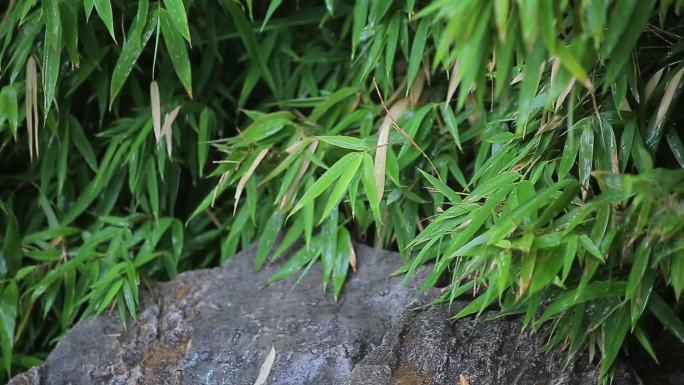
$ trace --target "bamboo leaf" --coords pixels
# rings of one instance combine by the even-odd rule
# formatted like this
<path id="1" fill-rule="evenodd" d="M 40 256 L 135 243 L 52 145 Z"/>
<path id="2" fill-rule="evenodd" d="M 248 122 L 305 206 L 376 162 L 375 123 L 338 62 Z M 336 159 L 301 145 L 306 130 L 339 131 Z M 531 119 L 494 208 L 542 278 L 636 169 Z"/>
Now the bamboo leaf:
<path id="1" fill-rule="evenodd" d="M 14 343 L 15 329 L 18 312 L 18 306 L 19 292 L 16 282 L 13 280 L 7 284 L 2 292 L 2 296 L 0 299 L 0 345 L 2 353 L 2 363 L 8 376 L 11 375 L 12 353 Z"/>
<path id="2" fill-rule="evenodd" d="M 243 13 L 233 1 L 225 1 L 221 3 L 227 9 L 231 16 L 250 58 L 256 65 L 267 84 L 274 93 L 279 94 L 274 81 L 273 76 L 266 64 L 266 58 L 262 56 L 262 51 L 258 46 L 256 38 L 252 30 Z"/>
<path id="3" fill-rule="evenodd" d="M 260 269 L 263 265 L 276 240 L 279 233 L 282 228 L 285 215 L 277 209 L 269 219 L 260 238 L 256 256 L 255 265 L 256 270 Z"/>
<path id="4" fill-rule="evenodd" d="M 100 18 L 105 25 L 111 36 L 116 43 L 116 39 L 114 31 L 113 18 L 113 14 L 110 0 L 91 0 Z"/>
<path id="5" fill-rule="evenodd" d="M 254 159 L 249 167 L 241 177 L 236 188 L 234 199 L 235 200 L 234 204 L 233 215 L 235 215 L 240 198 L 243 190 L 247 182 L 251 177 L 261 162 L 268 153 L 268 148 L 263 148 L 257 155 Z"/>
<path id="6" fill-rule="evenodd" d="M 340 226 L 337 235 L 337 242 L 335 262 L 333 269 L 332 275 L 334 294 L 336 301 L 338 298 L 347 275 L 350 259 L 350 253 L 352 253 L 352 245 L 349 233 L 345 227 Z"/>
<path id="7" fill-rule="evenodd" d="M 352 150 L 359 151 L 365 151 L 369 149 L 365 142 L 361 139 L 348 136 L 318 136 L 317 138 L 321 141 L 335 146 Z"/>
<path id="8" fill-rule="evenodd" d="M 423 18 L 419 24 L 414 37 L 408 64 L 407 75 L 407 93 L 412 87 L 422 63 L 428 34 L 430 25 L 429 24 L 429 19 Z"/>
<path id="9" fill-rule="evenodd" d="M 363 158 L 362 154 L 354 154 L 354 156 L 340 176 L 335 186 L 331 192 L 327 204 L 323 210 L 319 224 L 325 219 L 333 208 L 338 206 L 340 201 L 346 193 L 352 180 L 356 175 L 358 169 L 362 162 Z"/>
<path id="10" fill-rule="evenodd" d="M 268 376 L 273 365 L 275 361 L 276 355 L 276 351 L 273 345 L 261 366 L 259 372 L 257 379 L 255 381 L 254 385 L 265 385 L 267 382 Z"/>
<path id="11" fill-rule="evenodd" d="M 173 26 L 174 20 L 173 16 L 167 10 L 160 10 L 160 23 L 162 35 L 164 39 L 165 45 L 176 73 L 190 98 L 193 98 L 192 87 L 192 72 L 186 46 L 182 38 Z"/>
<path id="12" fill-rule="evenodd" d="M 146 39 L 143 39 L 143 33 L 147 20 L 148 4 L 149 0 L 142 0 L 138 2 L 138 9 L 129 31 L 128 36 L 124 43 L 120 54 L 117 60 L 112 76 L 109 96 L 111 109 L 113 101 L 121 90 L 126 80 L 130 74 L 147 41 Z"/>
<path id="13" fill-rule="evenodd" d="M 380 202 L 378 193 L 375 182 L 375 176 L 373 166 L 373 162 L 369 154 L 365 153 L 363 156 L 363 165 L 361 179 L 366 197 L 368 201 L 376 223 L 376 225 L 379 229 L 382 223 L 380 211 Z"/>
<path id="14" fill-rule="evenodd" d="M 45 22 L 45 44 L 43 60 L 43 70 L 44 110 L 44 115 L 46 115 L 54 102 L 61 61 L 60 56 L 62 48 L 62 28 L 60 15 L 59 0 L 45 0 L 43 3 L 43 10 Z"/>
<path id="15" fill-rule="evenodd" d="M 183 0 L 164 0 L 164 5 L 167 11 L 169 19 L 171 23 L 176 29 L 185 39 L 189 43 L 191 43 L 190 35 L 186 13 L 184 4 Z"/>
<path id="16" fill-rule="evenodd" d="M 352 153 L 346 155 L 339 160 L 324 173 L 304 194 L 292 210 L 289 215 L 290 216 L 297 212 L 305 206 L 312 204 L 314 200 L 329 188 L 347 169 L 350 165 L 358 161 L 358 154 Z"/>

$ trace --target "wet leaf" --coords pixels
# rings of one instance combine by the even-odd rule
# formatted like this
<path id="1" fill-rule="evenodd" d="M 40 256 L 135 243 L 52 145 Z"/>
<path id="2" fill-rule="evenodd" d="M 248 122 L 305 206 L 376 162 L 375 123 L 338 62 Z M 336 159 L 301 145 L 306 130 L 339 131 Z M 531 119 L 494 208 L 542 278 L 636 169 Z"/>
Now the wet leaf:
<path id="1" fill-rule="evenodd" d="M 160 23 L 162 35 L 164 39 L 165 45 L 176 73 L 190 98 L 193 98 L 192 87 L 192 73 L 186 45 L 183 39 L 172 25 L 174 22 L 174 16 L 168 11 L 160 10 Z"/>
<path id="2" fill-rule="evenodd" d="M 91 0 L 100 18 L 105 25 L 111 36 L 116 43 L 116 39 L 114 31 L 113 19 L 113 15 L 112 8 L 110 0 Z"/>

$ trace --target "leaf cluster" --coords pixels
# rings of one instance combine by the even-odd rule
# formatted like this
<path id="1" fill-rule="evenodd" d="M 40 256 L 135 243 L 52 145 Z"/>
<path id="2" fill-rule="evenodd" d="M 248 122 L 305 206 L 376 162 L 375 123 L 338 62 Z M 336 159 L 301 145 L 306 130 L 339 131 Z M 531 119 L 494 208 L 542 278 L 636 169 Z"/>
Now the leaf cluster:
<path id="1" fill-rule="evenodd" d="M 526 326 L 549 333 L 549 347 L 561 345 L 571 358 L 584 349 L 599 357 L 604 381 L 626 338 L 632 336 L 652 354 L 648 333 L 652 324 L 664 326 L 684 338 L 678 303 L 684 286 L 684 222 L 682 112 L 677 108 L 684 80 L 681 0 L 577 1 L 444 0 L 342 1 L 142 0 L 33 0 L 10 3 L 0 23 L 0 192 L 2 254 L 0 258 L 0 339 L 5 372 L 33 366 L 71 324 L 81 317 L 111 309 L 134 316 L 141 281 L 172 278 L 178 271 L 221 263 L 258 239 L 255 268 L 286 258 L 269 282 L 287 278 L 321 262 L 323 287 L 337 298 L 357 263 L 351 239 L 400 250 L 407 279 L 424 263 L 434 266 L 424 288 L 446 279 L 443 301 L 472 294 L 472 301 L 457 317 L 498 306 L 501 314 L 524 314 Z"/>

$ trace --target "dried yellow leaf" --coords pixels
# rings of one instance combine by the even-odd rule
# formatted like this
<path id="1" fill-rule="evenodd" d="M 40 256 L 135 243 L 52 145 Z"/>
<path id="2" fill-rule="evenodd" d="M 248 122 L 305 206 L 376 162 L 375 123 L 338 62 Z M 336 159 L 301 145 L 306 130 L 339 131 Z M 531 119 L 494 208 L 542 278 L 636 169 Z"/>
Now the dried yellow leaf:
<path id="1" fill-rule="evenodd" d="M 459 69 L 459 63 L 460 62 L 456 61 L 453 66 L 450 76 L 448 87 L 447 91 L 446 104 L 450 103 L 457 88 L 460 82 L 460 78 L 458 73 Z"/>
<path id="2" fill-rule="evenodd" d="M 235 198 L 233 214 L 235 214 L 242 192 L 245 186 L 249 179 L 253 174 L 259 164 L 268 153 L 268 149 L 262 149 L 258 154 L 246 172 L 242 176 L 239 181 L 236 189 L 234 198 Z"/>
<path id="3" fill-rule="evenodd" d="M 378 200 L 381 200 L 384 193 L 387 149 L 391 125 L 404 113 L 408 106 L 408 99 L 404 98 L 394 103 L 389 109 L 379 128 L 379 134 L 374 163 L 374 172 L 376 185 L 378 196 Z"/>
<path id="4" fill-rule="evenodd" d="M 667 85 L 656 114 L 655 127 L 660 127 L 664 120 L 671 105 L 673 99 L 682 77 L 684 74 L 684 66 L 674 75 Z"/>
<path id="5" fill-rule="evenodd" d="M 357 262 L 357 256 L 355 252 L 355 250 L 352 243 L 350 242 L 349 248 L 350 246 L 349 257 L 349 263 L 351 267 L 353 272 L 356 272 Z"/>
<path id="6" fill-rule="evenodd" d="M 413 85 L 409 93 L 409 100 L 411 105 L 414 106 L 418 103 L 424 87 L 425 81 L 425 76 L 424 74 L 425 70 L 418 72 L 417 76 L 414 81 Z"/>
<path id="7" fill-rule="evenodd" d="M 658 71 L 650 78 L 645 87 L 644 92 L 644 103 L 648 102 L 653 93 L 653 92 L 660 81 L 661 80 L 664 69 L 665 68 L 663 68 Z"/>
<path id="8" fill-rule="evenodd" d="M 161 110 L 159 89 L 157 81 L 152 81 L 150 85 L 150 89 L 151 109 L 153 125 L 154 133 L 156 142 L 159 143 L 161 136 Z"/>
<path id="9" fill-rule="evenodd" d="M 35 157 L 37 158 L 39 154 L 38 133 L 39 126 L 38 107 L 38 99 L 37 72 L 36 63 L 33 57 L 31 55 L 27 61 L 26 70 L 26 104 L 26 117 L 29 143 L 29 151 L 30 159 L 33 160 L 35 151 Z"/>
<path id="10" fill-rule="evenodd" d="M 172 152 L 172 126 L 179 112 L 181 106 L 178 106 L 170 112 L 166 114 L 163 125 L 161 131 L 161 136 L 165 137 L 168 156 L 171 158 Z"/>
<path id="11" fill-rule="evenodd" d="M 259 373 L 254 385 L 263 385 L 265 384 L 273 364 L 275 360 L 276 352 L 273 345 L 265 360 L 260 368 Z"/>
<path id="12" fill-rule="evenodd" d="M 292 198 L 298 186 L 301 179 L 308 168 L 310 161 L 307 157 L 302 163 L 295 177 L 281 200 L 280 207 L 281 211 L 285 208 Z M 318 139 L 314 139 L 312 143 L 309 146 L 308 150 L 312 153 L 316 151 L 318 143 Z"/>

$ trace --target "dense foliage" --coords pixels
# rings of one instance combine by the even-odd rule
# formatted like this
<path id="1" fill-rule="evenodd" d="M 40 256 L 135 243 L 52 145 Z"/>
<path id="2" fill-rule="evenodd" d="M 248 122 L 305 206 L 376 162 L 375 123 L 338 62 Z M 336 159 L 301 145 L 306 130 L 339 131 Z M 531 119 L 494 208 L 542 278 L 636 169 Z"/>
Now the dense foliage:
<path id="1" fill-rule="evenodd" d="M 550 333 L 549 346 L 563 345 L 571 357 L 582 349 L 598 350 L 604 379 L 629 334 L 652 354 L 647 330 L 662 325 L 683 339 L 684 325 L 678 315 L 684 279 L 684 152 L 680 136 L 684 48 L 681 0 L 577 0 L 349 1 L 117 0 L 10 0 L 0 22 L 0 293 L 0 342 L 5 375 L 39 363 L 61 334 L 81 317 L 110 310 L 135 317 L 140 283 L 173 277 L 179 271 L 223 262 L 258 239 L 256 269 L 284 255 L 289 246 L 300 245 L 271 280 L 287 278 L 321 261 L 324 281 L 337 297 L 349 272 L 357 266 L 351 239 L 397 248 L 402 252 L 407 280 L 422 263 L 435 263 L 426 287 L 446 278 L 444 301 L 472 293 L 473 301 L 456 316 L 472 314 L 497 305 L 502 314 L 523 313 L 526 325 Z"/>

